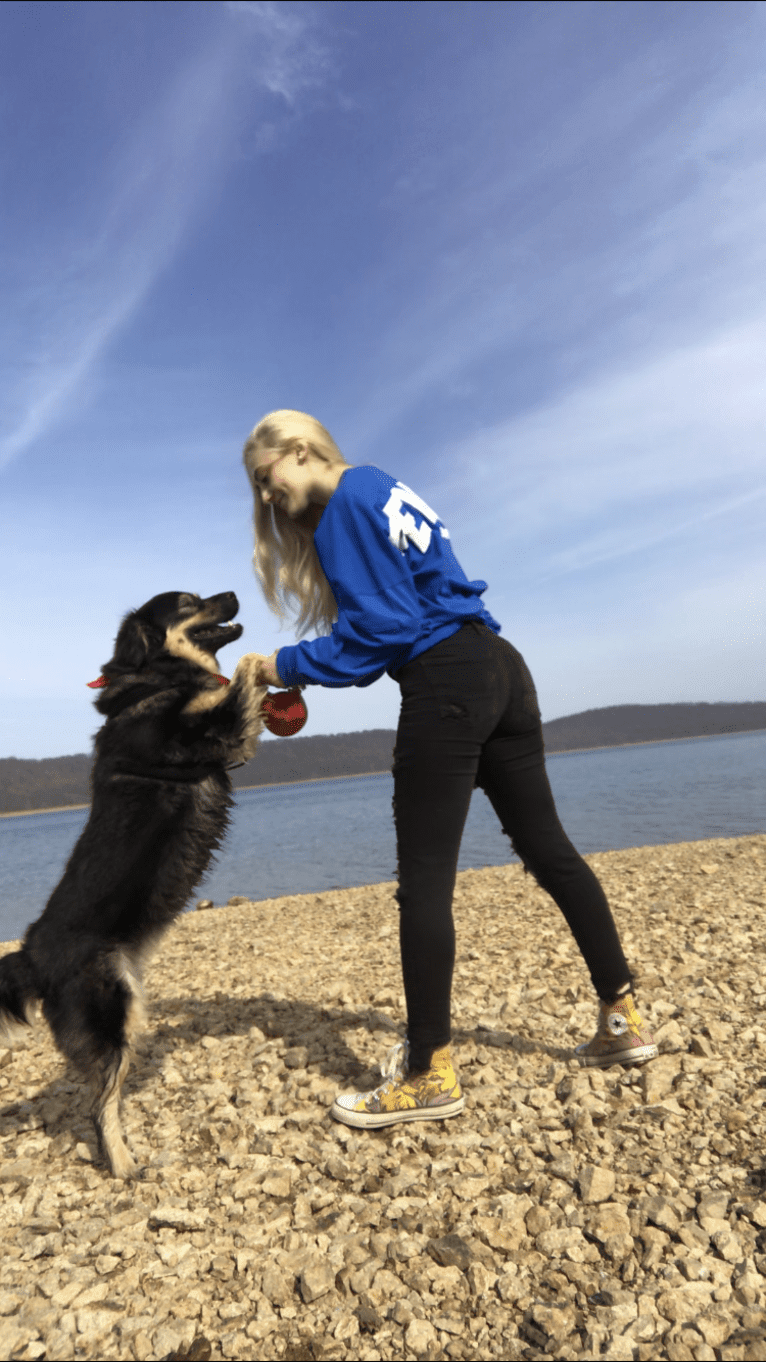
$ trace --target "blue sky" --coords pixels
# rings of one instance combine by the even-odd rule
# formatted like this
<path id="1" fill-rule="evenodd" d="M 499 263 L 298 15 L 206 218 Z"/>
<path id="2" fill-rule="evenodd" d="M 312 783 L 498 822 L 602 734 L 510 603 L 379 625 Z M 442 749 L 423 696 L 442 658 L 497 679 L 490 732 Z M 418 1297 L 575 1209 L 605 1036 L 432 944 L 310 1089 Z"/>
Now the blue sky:
<path id="1" fill-rule="evenodd" d="M 3 557 L 0 755 L 40 757 L 87 750 L 97 722 L 86 685 L 108 657 L 121 614 L 161 590 L 237 591 L 246 634 L 219 659 L 229 673 L 240 651 L 269 651 L 291 640 L 262 604 L 250 566 L 250 504 L 239 453 L 248 430 L 266 411 L 285 406 L 311 411 L 330 428 L 350 463 L 375 463 L 412 486 L 441 514 L 466 573 L 490 583 L 484 601 L 533 668 L 545 719 L 611 703 L 764 699 L 766 222 L 766 5 L 749 3 L 360 3 L 7 3 L 0 7 L 0 106 L 2 117 L 0 499 Z M 387 678 L 367 690 L 309 691 L 310 733 L 396 725 L 398 690 Z"/>

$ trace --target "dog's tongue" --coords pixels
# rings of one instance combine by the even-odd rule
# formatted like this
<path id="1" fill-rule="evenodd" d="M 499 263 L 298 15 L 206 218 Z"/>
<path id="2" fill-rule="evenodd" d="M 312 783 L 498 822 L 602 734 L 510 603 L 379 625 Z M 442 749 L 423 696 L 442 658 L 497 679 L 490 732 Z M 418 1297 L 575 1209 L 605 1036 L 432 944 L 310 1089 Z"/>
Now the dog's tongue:
<path id="1" fill-rule="evenodd" d="M 264 699 L 262 706 L 266 727 L 277 736 L 292 736 L 303 728 L 307 720 L 308 712 L 299 687 L 276 693 L 268 692 Z"/>

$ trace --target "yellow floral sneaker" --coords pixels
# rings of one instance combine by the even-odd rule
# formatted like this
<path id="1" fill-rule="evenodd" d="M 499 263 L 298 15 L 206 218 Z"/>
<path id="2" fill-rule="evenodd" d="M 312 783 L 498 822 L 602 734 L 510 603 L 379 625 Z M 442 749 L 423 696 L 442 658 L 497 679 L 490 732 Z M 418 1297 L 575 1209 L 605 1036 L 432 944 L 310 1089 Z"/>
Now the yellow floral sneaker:
<path id="1" fill-rule="evenodd" d="M 600 1003 L 598 1030 L 595 1037 L 589 1042 L 576 1047 L 575 1054 L 581 1065 L 605 1067 L 614 1064 L 642 1063 L 657 1057 L 658 1050 L 651 1033 L 639 1015 L 632 994 L 628 993 L 612 1003 Z"/>
<path id="2" fill-rule="evenodd" d="M 331 1114 L 335 1119 L 354 1127 L 376 1129 L 400 1122 L 443 1119 L 459 1114 L 464 1108 L 464 1101 L 451 1059 L 449 1046 L 442 1047 L 433 1053 L 429 1070 L 418 1075 L 407 1072 L 408 1047 L 406 1042 L 393 1047 L 382 1070 L 383 1083 L 370 1092 L 340 1094 L 331 1106 Z"/>

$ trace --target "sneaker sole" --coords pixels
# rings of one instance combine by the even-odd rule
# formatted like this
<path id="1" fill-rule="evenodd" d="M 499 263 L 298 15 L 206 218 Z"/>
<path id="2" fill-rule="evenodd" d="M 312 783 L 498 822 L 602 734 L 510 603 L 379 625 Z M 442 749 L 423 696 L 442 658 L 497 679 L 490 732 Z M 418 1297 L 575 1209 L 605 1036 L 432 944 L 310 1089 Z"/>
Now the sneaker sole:
<path id="1" fill-rule="evenodd" d="M 608 1067 L 615 1064 L 626 1066 L 648 1062 L 658 1056 L 658 1049 L 655 1043 L 614 1054 L 594 1055 L 581 1054 L 575 1049 L 575 1056 L 582 1067 Z"/>
<path id="2" fill-rule="evenodd" d="M 339 1106 L 335 1101 L 330 1109 L 330 1115 L 335 1119 L 347 1125 L 357 1128 L 377 1129 L 403 1122 L 434 1120 L 442 1120 L 458 1115 L 464 1110 L 466 1100 L 462 1097 L 440 1107 L 427 1107 L 406 1109 L 389 1112 L 369 1113 L 350 1110 Z"/>

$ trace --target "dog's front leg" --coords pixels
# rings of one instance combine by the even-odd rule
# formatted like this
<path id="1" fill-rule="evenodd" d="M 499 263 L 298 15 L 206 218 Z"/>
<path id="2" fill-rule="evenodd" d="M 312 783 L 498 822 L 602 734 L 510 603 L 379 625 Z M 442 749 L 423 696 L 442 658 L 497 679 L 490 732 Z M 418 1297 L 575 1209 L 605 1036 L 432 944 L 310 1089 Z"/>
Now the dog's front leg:
<path id="1" fill-rule="evenodd" d="M 240 721 L 237 734 L 238 751 L 232 754 L 232 760 L 247 761 L 253 756 L 261 733 L 264 727 L 264 719 L 262 707 L 268 688 L 259 681 L 259 665 L 263 658 L 256 654 L 245 654 L 238 662 L 226 695 L 226 701 L 236 705 Z"/>

